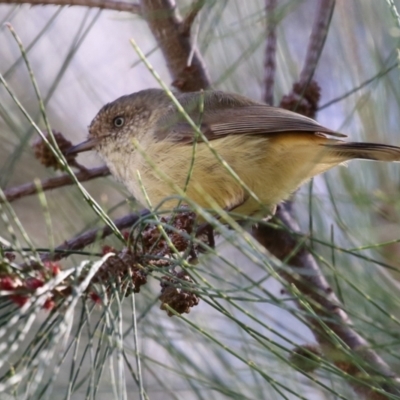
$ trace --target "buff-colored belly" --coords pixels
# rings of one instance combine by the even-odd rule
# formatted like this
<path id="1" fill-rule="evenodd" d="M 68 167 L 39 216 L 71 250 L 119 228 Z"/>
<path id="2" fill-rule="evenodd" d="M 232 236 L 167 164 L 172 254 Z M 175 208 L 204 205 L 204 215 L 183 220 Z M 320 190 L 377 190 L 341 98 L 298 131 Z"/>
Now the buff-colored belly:
<path id="1" fill-rule="evenodd" d="M 339 160 L 324 162 L 323 158 L 324 152 L 320 142 L 327 139 L 316 138 L 313 134 L 298 133 L 266 137 L 248 136 L 231 136 L 212 141 L 211 145 L 220 156 L 237 174 L 244 185 L 238 181 L 212 152 L 205 143 L 198 143 L 194 151 L 192 145 L 173 144 L 164 142 L 159 142 L 143 147 L 132 155 L 127 168 L 116 173 L 132 193 L 144 206 L 149 207 L 148 200 L 153 208 L 161 204 L 161 209 L 172 209 L 183 199 L 187 198 L 205 208 L 213 208 L 217 205 L 226 210 L 232 210 L 240 214 L 249 215 L 259 212 L 266 214 L 278 203 L 289 196 L 298 186 L 311 177 L 332 167 L 340 162 Z"/>

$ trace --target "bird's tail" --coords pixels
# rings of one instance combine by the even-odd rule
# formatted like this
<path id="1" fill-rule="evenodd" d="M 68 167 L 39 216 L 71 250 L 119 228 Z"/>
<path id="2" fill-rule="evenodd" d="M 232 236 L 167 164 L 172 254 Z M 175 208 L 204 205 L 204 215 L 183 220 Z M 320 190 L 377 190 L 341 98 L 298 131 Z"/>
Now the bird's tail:
<path id="1" fill-rule="evenodd" d="M 322 145 L 329 148 L 333 152 L 333 156 L 343 160 L 360 159 L 374 160 L 390 162 L 400 162 L 400 147 L 388 145 L 372 143 L 341 142 L 335 140 L 335 143 L 327 143 Z"/>

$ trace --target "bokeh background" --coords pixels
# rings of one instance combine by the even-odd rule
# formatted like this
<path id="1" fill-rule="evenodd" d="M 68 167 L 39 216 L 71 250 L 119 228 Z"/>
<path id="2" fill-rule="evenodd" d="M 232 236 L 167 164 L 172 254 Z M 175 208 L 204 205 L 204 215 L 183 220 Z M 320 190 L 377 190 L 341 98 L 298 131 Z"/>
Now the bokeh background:
<path id="1" fill-rule="evenodd" d="M 124 332 L 123 349 L 133 371 L 137 371 L 132 318 L 137 318 L 137 331 L 145 389 L 150 399 L 316 399 L 355 398 L 339 372 L 325 366 L 316 371 L 311 379 L 292 368 L 289 356 L 294 346 L 314 342 L 313 336 L 289 295 L 262 262 L 252 263 L 236 244 L 241 238 L 219 237 L 218 256 L 205 256 L 197 271 L 209 284 L 209 303 L 203 301 L 183 320 L 169 317 L 158 308 L 159 282 L 153 279 L 135 296 L 136 316 L 132 317 L 132 299 L 125 299 L 121 306 L 114 304 L 107 310 L 95 308 L 89 321 L 82 323 L 81 306 L 77 305 L 73 332 L 84 325 L 83 331 L 61 363 L 58 356 L 65 351 L 65 343 L 52 344 L 51 360 L 38 387 L 43 388 L 48 381 L 52 399 L 125 399 L 139 398 L 138 388 L 127 366 L 119 358 L 117 336 L 110 327 L 122 323 L 116 332 Z M 164 60 L 145 21 L 126 13 L 74 7 L 0 5 L 0 71 L 22 104 L 44 129 L 33 87 L 17 44 L 3 22 L 10 22 L 24 44 L 43 98 L 52 128 L 61 132 L 74 143 L 84 140 L 90 122 L 102 105 L 122 95 L 159 85 L 136 55 L 129 41 L 133 37 L 167 85 L 171 82 Z M 303 233 L 315 239 L 312 249 L 323 270 L 353 321 L 355 329 L 364 336 L 395 371 L 399 372 L 399 276 L 400 204 L 399 197 L 400 165 L 354 161 L 347 167 L 340 167 L 317 178 L 294 195 L 293 209 Z M 320 123 L 350 136 L 352 140 L 381 142 L 400 146 L 400 91 L 397 47 L 399 43 L 400 29 L 388 2 L 373 0 L 338 0 L 315 78 L 321 87 L 320 109 L 317 118 Z M 266 19 L 263 0 L 208 0 L 195 23 L 197 45 L 204 57 L 215 88 L 236 92 L 260 101 L 263 94 Z M 36 195 L 12 202 L 12 207 L 35 246 L 43 248 L 58 244 L 87 229 L 101 223 L 74 186 L 46 192 L 47 208 Z M 56 175 L 36 160 L 30 145 L 36 134 L 5 90 L 0 86 L 0 185 L 2 189 Z M 277 24 L 277 70 L 275 86 L 275 104 L 290 91 L 301 70 L 318 1 L 314 0 L 278 1 Z M 101 178 L 83 184 L 113 219 L 137 207 L 126 190 L 111 178 Z M 6 389 L 10 398 L 43 398 L 39 388 L 29 395 L 29 384 Z M 96 154 L 84 154 L 78 160 L 88 167 L 102 164 Z M 96 321 L 107 317 L 111 321 L 106 333 L 96 330 Z M 94 383 L 87 379 L 88 371 L 98 368 L 100 376 Z M 187 12 L 191 2 L 177 1 L 181 14 Z M 82 261 L 79 257 L 71 257 L 62 265 L 70 267 Z M 5 224 L 0 221 L 0 237 L 10 240 Z M 37 326 L 46 321 L 46 312 L 37 315 Z M 53 376 L 52 363 L 61 365 Z M 73 363 L 73 359 L 83 361 L 80 369 Z M 101 362 L 94 363 L 96 351 L 100 354 Z M 248 366 L 250 360 L 264 373 Z M 258 332 L 259 338 L 251 335 L 251 328 Z M 221 313 L 216 304 L 224 308 L 228 315 Z M 276 260 L 268 259 L 275 267 L 280 267 Z M 340 97 L 359 87 L 351 96 Z M 51 220 L 51 230 L 45 220 L 49 215 Z M 27 341 L 32 340 L 35 333 L 33 329 Z M 111 237 L 106 243 L 116 244 Z"/>

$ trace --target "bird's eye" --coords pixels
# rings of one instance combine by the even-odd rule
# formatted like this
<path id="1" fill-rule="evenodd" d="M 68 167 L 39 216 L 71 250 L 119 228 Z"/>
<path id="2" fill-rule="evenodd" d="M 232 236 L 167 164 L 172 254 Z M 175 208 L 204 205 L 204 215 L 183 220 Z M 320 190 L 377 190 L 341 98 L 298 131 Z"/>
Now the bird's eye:
<path id="1" fill-rule="evenodd" d="M 120 128 L 124 125 L 125 119 L 123 117 L 119 116 L 118 116 L 113 119 L 113 124 L 115 127 Z"/>

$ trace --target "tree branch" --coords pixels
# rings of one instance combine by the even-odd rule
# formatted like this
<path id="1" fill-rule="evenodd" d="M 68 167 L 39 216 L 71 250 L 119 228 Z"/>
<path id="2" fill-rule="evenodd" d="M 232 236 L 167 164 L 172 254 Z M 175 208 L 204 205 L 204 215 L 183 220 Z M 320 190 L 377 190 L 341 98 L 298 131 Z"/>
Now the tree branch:
<path id="1" fill-rule="evenodd" d="M 73 6 L 82 6 L 92 8 L 106 9 L 111 10 L 118 11 L 122 11 L 131 13 L 141 15 L 141 9 L 139 4 L 121 1 L 105 0 L 0 0 L 0 4 L 28 4 L 32 6 L 43 5 Z"/>
<path id="2" fill-rule="evenodd" d="M 185 32 L 182 19 L 179 14 L 174 0 L 141 0 L 142 14 L 146 19 L 150 28 L 160 47 L 165 59 L 170 73 L 173 78 L 172 85 L 184 92 L 194 91 L 206 88 L 210 86 L 210 80 L 203 61 L 196 48 L 193 52 L 190 38 Z M 191 64 L 187 65 L 190 58 Z M 191 53 L 193 53 L 193 57 L 191 58 Z"/>
<path id="3" fill-rule="evenodd" d="M 377 382 L 382 382 L 380 386 L 387 393 L 400 395 L 400 381 L 390 369 L 388 365 L 373 351 L 369 349 L 369 344 L 364 338 L 351 328 L 351 322 L 349 317 L 341 308 L 340 302 L 332 290 L 322 273 L 315 259 L 304 247 L 294 252 L 299 246 L 298 242 L 287 230 L 278 230 L 268 225 L 260 224 L 252 230 L 253 237 L 272 254 L 280 260 L 290 260 L 286 262 L 294 269 L 290 272 L 281 269 L 280 274 L 289 284 L 293 284 L 307 300 L 315 313 L 320 319 L 311 316 L 307 318 L 314 335 L 326 356 L 340 368 L 348 374 L 355 377 L 360 376 L 367 371 L 373 376 L 378 376 Z M 363 385 L 356 381 L 349 380 L 350 384 L 359 395 L 366 399 L 387 399 L 386 395 L 380 395 L 367 384 Z M 299 227 L 282 203 L 278 208 L 275 218 L 291 231 L 299 232 Z M 327 332 L 327 327 L 350 349 L 356 353 L 363 362 L 361 364 L 362 370 L 356 366 L 351 358 L 345 356 L 347 348 L 338 346 Z M 320 320 L 324 321 L 324 326 L 321 326 Z"/>
<path id="4" fill-rule="evenodd" d="M 93 243 L 97 240 L 103 239 L 113 233 L 112 229 L 108 226 L 101 228 L 95 228 L 87 231 L 57 246 L 54 253 L 48 253 L 41 257 L 42 261 L 56 261 L 68 256 L 68 252 L 61 252 L 57 253 L 57 251 L 68 250 L 80 250 Z M 132 227 L 136 223 L 142 218 L 150 213 L 148 210 L 144 210 L 139 213 L 133 213 L 113 221 L 116 227 L 120 230 Z"/>
<path id="5" fill-rule="evenodd" d="M 276 17 L 274 12 L 277 4 L 277 0 L 266 0 L 266 11 L 267 27 L 266 46 L 265 50 L 264 71 L 264 87 L 265 91 L 264 96 L 264 101 L 268 104 L 273 105 L 274 100 L 273 99 L 274 86 L 276 66 L 276 46 L 277 42 L 276 33 Z"/>
<path id="6" fill-rule="evenodd" d="M 204 5 L 206 0 L 198 0 L 194 1 L 191 8 L 189 12 L 183 21 L 182 21 L 180 30 L 182 34 L 187 35 L 185 36 L 190 36 L 190 32 L 192 25 L 198 14 Z"/>
<path id="7" fill-rule="evenodd" d="M 336 0 L 320 0 L 313 26 L 307 50 L 306 57 L 300 76 L 299 81 L 305 85 L 307 85 L 312 79 L 320 57 L 327 36 L 331 18 L 335 7 Z"/>
<path id="8" fill-rule="evenodd" d="M 38 187 L 35 183 L 31 182 L 18 186 L 9 188 L 4 190 L 5 198 L 10 202 L 21 198 L 27 196 L 38 193 Z M 71 185 L 74 183 L 69 175 L 65 174 L 63 175 L 42 180 L 39 186 L 40 190 L 45 191 L 61 187 Z M 109 175 L 110 173 L 109 169 L 105 166 L 95 168 L 91 169 L 82 169 L 75 174 L 78 180 L 82 182 Z"/>

